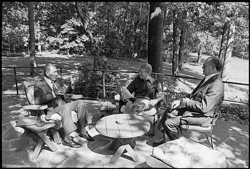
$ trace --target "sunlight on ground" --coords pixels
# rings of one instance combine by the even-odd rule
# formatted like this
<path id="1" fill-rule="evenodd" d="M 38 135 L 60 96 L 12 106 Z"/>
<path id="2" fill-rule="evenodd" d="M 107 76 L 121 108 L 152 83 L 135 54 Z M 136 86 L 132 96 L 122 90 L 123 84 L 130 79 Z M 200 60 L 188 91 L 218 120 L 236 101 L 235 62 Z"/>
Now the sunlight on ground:
<path id="1" fill-rule="evenodd" d="M 69 74 L 73 74 L 77 73 L 76 67 L 80 65 L 82 62 L 86 63 L 90 63 L 94 60 L 92 56 L 86 56 L 76 57 L 72 55 L 67 56 L 67 55 L 58 54 L 55 52 L 42 52 L 40 53 L 36 53 L 37 62 L 38 66 L 44 66 L 46 62 L 50 62 L 59 65 L 63 68 L 63 78 L 65 79 L 69 77 L 68 73 Z M 242 83 L 248 83 L 249 77 L 249 65 L 248 60 L 244 60 L 237 58 L 232 57 L 231 66 L 232 71 L 230 73 L 229 81 L 237 82 Z M 236 101 L 245 101 L 250 96 L 245 92 L 249 91 L 249 86 L 235 85 L 234 86 L 230 85 L 227 92 L 225 94 L 225 98 L 229 100 L 233 99 Z M 2 94 L 16 94 L 14 78 L 13 73 L 13 69 L 4 69 L 4 75 L 2 72 L 3 83 Z M 196 77 L 201 79 L 203 77 L 202 72 L 202 63 L 198 64 L 191 62 L 183 65 L 184 70 L 180 72 L 180 75 Z M 134 61 L 130 60 L 114 59 L 108 58 L 109 61 L 121 69 L 125 69 L 133 71 L 137 71 L 139 65 L 143 63 L 143 62 Z M 2 58 L 3 66 L 29 66 L 29 60 L 28 56 L 25 58 L 21 57 L 9 58 Z M 175 91 L 182 91 L 191 92 L 197 85 L 199 81 L 183 79 L 178 81 L 178 84 Z M 164 73 L 171 74 L 171 64 L 164 63 Z M 19 87 L 18 89 L 21 94 L 24 90 L 20 86 L 23 79 L 21 76 L 17 78 Z M 16 73 L 23 74 L 23 72 L 29 73 L 29 69 L 22 69 L 18 68 Z M 191 57 L 195 58 L 197 57 L 197 53 L 191 53 Z M 204 54 L 202 57 L 202 62 L 209 56 Z"/>

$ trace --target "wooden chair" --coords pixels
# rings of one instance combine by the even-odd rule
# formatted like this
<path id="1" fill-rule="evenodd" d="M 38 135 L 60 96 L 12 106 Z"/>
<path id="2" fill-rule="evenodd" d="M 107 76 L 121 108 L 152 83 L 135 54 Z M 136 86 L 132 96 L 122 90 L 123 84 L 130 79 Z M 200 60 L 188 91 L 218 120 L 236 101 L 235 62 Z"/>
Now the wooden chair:
<path id="1" fill-rule="evenodd" d="M 57 148 L 47 135 L 49 129 L 52 129 L 53 131 L 54 141 L 58 143 L 59 142 L 60 142 L 59 138 L 59 133 L 55 130 L 53 130 L 55 126 L 56 128 L 56 124 L 54 120 L 53 120 L 46 122 L 41 121 L 40 116 L 49 107 L 46 105 L 35 105 L 34 102 L 35 81 L 28 82 L 24 81 L 23 84 L 25 90 L 25 94 L 27 98 L 29 105 L 22 106 L 24 107 L 22 108 L 28 112 L 29 113 L 25 116 L 21 116 L 17 122 L 16 127 L 22 127 L 24 130 L 21 140 L 16 150 L 17 152 L 21 150 L 23 148 L 27 138 L 28 135 L 36 141 L 36 145 L 34 151 L 32 159 L 36 159 L 38 156 L 40 152 L 43 145 L 45 144 L 53 151 L 57 151 Z M 43 91 L 40 89 L 36 90 L 38 93 L 36 94 L 42 94 Z"/>
<path id="2" fill-rule="evenodd" d="M 222 101 L 221 101 L 217 107 L 216 105 L 216 109 L 215 111 L 211 122 L 209 126 L 205 126 L 189 125 L 181 125 L 181 127 L 185 134 L 186 131 L 193 131 L 198 132 L 204 135 L 206 138 L 210 147 L 213 149 L 214 149 L 213 144 L 213 140 L 212 136 L 213 126 L 215 126 L 216 122 L 216 121 L 221 114 L 220 110 L 219 109 L 220 106 Z"/>

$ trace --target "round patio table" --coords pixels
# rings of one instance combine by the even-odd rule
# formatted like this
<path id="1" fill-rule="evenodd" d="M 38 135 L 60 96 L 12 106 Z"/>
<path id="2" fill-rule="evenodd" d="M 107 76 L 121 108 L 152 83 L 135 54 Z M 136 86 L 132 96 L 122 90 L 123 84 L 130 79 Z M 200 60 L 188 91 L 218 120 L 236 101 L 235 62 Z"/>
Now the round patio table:
<path id="1" fill-rule="evenodd" d="M 113 157 L 111 158 L 110 162 L 111 164 L 115 163 L 125 150 L 127 151 L 129 155 L 133 158 L 134 161 L 139 161 L 138 157 L 135 153 L 132 147 L 134 147 L 136 143 L 134 139 L 135 138 L 143 135 L 148 132 L 150 128 L 150 124 L 146 119 L 142 117 L 137 115 L 125 114 L 114 114 L 112 115 L 106 116 L 102 118 L 97 122 L 95 127 L 98 132 L 103 135 L 109 137 L 114 138 L 114 139 L 109 146 L 109 149 L 116 149 L 117 147 L 117 150 Z"/>

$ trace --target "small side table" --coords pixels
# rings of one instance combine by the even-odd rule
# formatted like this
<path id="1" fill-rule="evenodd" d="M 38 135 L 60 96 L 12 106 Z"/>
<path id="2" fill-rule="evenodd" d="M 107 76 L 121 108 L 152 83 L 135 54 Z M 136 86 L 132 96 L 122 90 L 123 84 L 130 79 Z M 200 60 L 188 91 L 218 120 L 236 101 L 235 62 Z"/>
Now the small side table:
<path id="1" fill-rule="evenodd" d="M 48 138 L 47 134 L 48 130 L 49 129 L 55 126 L 55 123 L 53 122 L 44 122 L 44 125 L 39 127 L 34 124 L 32 124 L 26 125 L 21 123 L 17 123 L 16 127 L 21 127 L 25 130 L 23 134 L 19 144 L 16 150 L 16 152 L 20 151 L 24 146 L 27 135 L 31 136 L 34 140 L 38 140 L 35 147 L 32 158 L 33 160 L 37 158 L 40 152 L 43 145 L 45 142 L 52 151 L 57 151 L 57 148 L 52 141 Z M 21 120 L 20 118 L 19 121 Z"/>
<path id="2" fill-rule="evenodd" d="M 137 115 L 125 114 L 115 114 L 107 116 L 106 116 L 100 119 L 96 124 L 96 130 L 101 134 L 108 137 L 115 138 L 109 146 L 109 149 L 117 149 L 116 153 L 114 155 L 111 159 L 110 162 L 111 164 L 115 163 L 118 159 L 123 153 L 126 150 L 131 157 L 132 157 L 135 162 L 139 161 L 138 157 L 135 153 L 132 147 L 136 145 L 134 138 L 141 136 L 148 132 L 150 128 L 150 123 L 142 117 Z"/>

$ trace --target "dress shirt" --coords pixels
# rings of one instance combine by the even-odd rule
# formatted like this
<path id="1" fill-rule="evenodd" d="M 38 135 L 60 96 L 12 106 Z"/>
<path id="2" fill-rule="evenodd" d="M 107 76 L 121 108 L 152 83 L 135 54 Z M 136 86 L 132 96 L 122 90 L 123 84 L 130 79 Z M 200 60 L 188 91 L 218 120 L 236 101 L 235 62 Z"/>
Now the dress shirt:
<path id="1" fill-rule="evenodd" d="M 52 90 L 52 94 L 55 99 L 56 96 L 54 92 L 55 89 L 58 89 L 57 85 L 51 80 L 46 77 L 44 77 L 45 80 Z"/>

